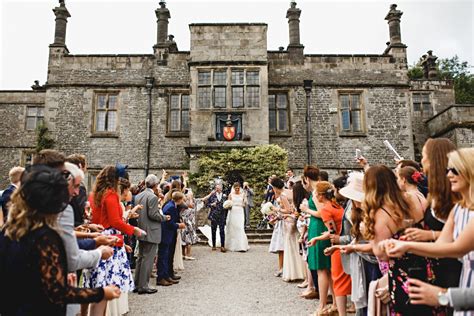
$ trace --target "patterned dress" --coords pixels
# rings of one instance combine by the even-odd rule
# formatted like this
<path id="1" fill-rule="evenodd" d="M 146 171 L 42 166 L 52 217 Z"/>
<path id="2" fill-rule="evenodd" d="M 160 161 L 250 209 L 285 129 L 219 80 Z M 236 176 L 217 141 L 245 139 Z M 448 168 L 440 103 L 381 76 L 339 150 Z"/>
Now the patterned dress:
<path id="1" fill-rule="evenodd" d="M 196 244 L 199 240 L 199 238 L 196 232 L 195 223 L 195 208 L 188 208 L 184 210 L 183 210 L 181 214 L 180 213 L 182 219 L 186 226 L 181 235 L 182 240 L 185 245 L 191 245 Z"/>
<path id="2" fill-rule="evenodd" d="M 114 247 L 114 252 L 113 256 L 106 260 L 100 260 L 98 267 L 91 269 L 84 270 L 84 288 L 91 288 L 104 287 L 108 285 L 116 285 L 123 292 L 131 292 L 134 288 L 134 284 L 130 266 L 124 246 L 120 247 Z M 113 228 L 108 228 L 103 231 L 103 235 L 112 235 L 119 234 L 121 232 Z"/>
<path id="3" fill-rule="evenodd" d="M 467 225 L 470 220 L 474 218 L 474 211 L 456 204 L 454 208 L 454 222 L 453 239 L 456 240 Z M 474 251 L 471 251 L 462 257 L 462 261 L 463 265 L 461 275 L 459 286 L 461 288 L 470 288 L 474 287 Z M 474 311 L 458 311 L 453 314 L 456 316 L 474 316 Z"/>

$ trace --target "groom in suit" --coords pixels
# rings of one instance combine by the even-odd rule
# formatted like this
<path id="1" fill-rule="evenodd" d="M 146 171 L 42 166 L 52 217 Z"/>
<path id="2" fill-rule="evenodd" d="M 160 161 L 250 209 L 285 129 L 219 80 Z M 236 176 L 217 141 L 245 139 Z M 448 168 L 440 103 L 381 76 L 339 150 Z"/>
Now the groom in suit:
<path id="1" fill-rule="evenodd" d="M 221 252 L 226 253 L 225 244 L 225 228 L 228 210 L 224 209 L 223 204 L 226 199 L 226 195 L 222 191 L 222 185 L 217 183 L 215 190 L 210 193 L 205 199 L 206 201 L 206 205 L 210 208 L 210 212 L 208 217 L 211 222 L 212 244 L 213 245 L 212 250 L 215 251 L 216 249 L 216 237 L 217 227 L 219 226 L 220 237 L 221 245 Z"/>
<path id="2" fill-rule="evenodd" d="M 158 196 L 156 195 L 159 181 L 156 175 L 151 174 L 146 177 L 145 181 L 146 189 L 135 197 L 136 204 L 141 204 L 144 208 L 139 212 L 141 213 L 138 219 L 138 227 L 145 231 L 146 235 L 139 237 L 138 258 L 136 263 L 135 280 L 136 287 L 138 294 L 153 294 L 158 290 L 149 288 L 148 283 L 152 271 L 154 259 L 158 249 L 158 245 L 161 241 L 162 229 L 162 223 L 170 219 L 170 216 L 165 216 L 160 213 Z"/>

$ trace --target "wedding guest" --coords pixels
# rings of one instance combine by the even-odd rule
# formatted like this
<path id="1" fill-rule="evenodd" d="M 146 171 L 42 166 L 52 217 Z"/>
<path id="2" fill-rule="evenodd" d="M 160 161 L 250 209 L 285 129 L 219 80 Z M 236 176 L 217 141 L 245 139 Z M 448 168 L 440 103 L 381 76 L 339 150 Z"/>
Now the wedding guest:
<path id="1" fill-rule="evenodd" d="M 408 166 L 400 169 L 397 173 L 397 182 L 401 190 L 411 195 L 417 199 L 419 203 L 419 207 L 424 211 L 428 207 L 428 203 L 425 197 L 418 188 L 418 185 L 423 181 L 423 175 L 413 167 Z"/>
<path id="2" fill-rule="evenodd" d="M 357 315 L 367 316 L 369 286 L 370 282 L 379 279 L 382 275 L 379 268 L 377 259 L 373 254 L 371 245 L 363 238 L 362 233 L 364 228 L 362 223 L 364 213 L 361 208 L 361 204 L 364 198 L 363 183 L 363 173 L 357 172 L 352 172 L 347 180 L 347 184 L 338 190 L 339 194 L 348 199 L 344 212 L 343 231 L 340 236 L 335 235 L 331 237 L 331 242 L 335 245 L 325 254 L 330 255 L 334 251 L 339 248 L 341 252 L 342 265 L 346 274 L 350 274 L 352 283 L 351 294 L 351 299 L 357 310 Z"/>
<path id="3" fill-rule="evenodd" d="M 88 196 L 86 187 L 83 181 L 82 181 L 80 186 L 78 195 L 73 198 L 70 203 L 73 209 L 74 213 L 74 226 L 77 227 L 84 223 L 84 219 L 85 205 L 87 201 Z M 66 161 L 75 165 L 85 174 L 87 172 L 86 159 L 85 155 L 77 154 L 73 154 L 67 157 L 66 156 Z"/>
<path id="4" fill-rule="evenodd" d="M 273 230 L 269 248 L 269 252 L 278 254 L 278 271 L 273 275 L 277 277 L 281 277 L 283 273 L 284 247 L 284 240 L 283 220 L 281 212 L 279 210 L 278 202 L 276 198 L 275 190 L 271 184 L 274 178 L 270 176 L 269 181 L 269 185 L 270 189 L 267 189 L 267 194 L 270 194 L 271 191 L 271 197 L 267 201 L 271 201 L 274 206 L 275 211 L 275 215 L 272 221 L 270 221 L 270 224 L 273 225 Z"/>
<path id="5" fill-rule="evenodd" d="M 254 192 L 252 188 L 250 187 L 248 182 L 244 182 L 243 185 L 243 189 L 246 197 L 245 214 L 245 226 L 246 228 L 250 228 L 250 212 L 251 210 L 254 206 Z"/>
<path id="6" fill-rule="evenodd" d="M 153 294 L 158 290 L 150 288 L 148 284 L 153 267 L 154 261 L 162 235 L 162 222 L 166 221 L 169 217 L 161 214 L 159 207 L 159 200 L 155 193 L 159 184 L 159 181 L 155 174 L 151 174 L 146 177 L 145 181 L 146 189 L 135 197 L 136 204 L 143 205 L 142 215 L 138 219 L 138 227 L 145 231 L 146 235 L 139 237 L 138 253 L 138 257 L 136 265 L 135 278 L 135 282 L 138 294 Z"/>
<path id="7" fill-rule="evenodd" d="M 179 247 L 183 246 L 182 252 L 184 256 L 182 258 L 185 260 L 195 260 L 191 253 L 192 249 L 192 245 L 196 244 L 199 240 L 196 230 L 196 223 L 195 219 L 196 213 L 196 207 L 195 202 L 194 195 L 191 189 L 184 187 L 185 193 L 185 201 L 184 206 L 180 214 L 182 221 L 186 226 L 182 231 L 178 232 L 179 236 Z"/>
<path id="8" fill-rule="evenodd" d="M 300 206 L 304 200 L 309 198 L 309 194 L 304 187 L 301 179 L 296 179 L 295 178 L 296 182 L 293 186 L 293 200 L 294 206 L 298 215 L 297 227 L 300 237 L 298 241 L 300 249 L 300 254 L 304 263 L 305 271 L 305 279 L 302 283 L 297 286 L 300 288 L 305 288 L 308 290 L 315 291 L 315 288 L 312 276 L 307 264 L 307 249 L 306 245 L 307 237 L 307 228 L 309 224 L 309 220 L 306 216 L 302 214 Z"/>
<path id="9" fill-rule="evenodd" d="M 428 177 L 428 186 L 429 190 L 428 201 L 429 206 L 424 213 L 424 224 L 423 229 L 417 228 L 410 228 L 406 230 L 405 239 L 411 241 L 435 241 L 439 236 L 445 224 L 454 205 L 459 199 L 459 194 L 451 191 L 451 185 L 446 175 L 446 169 L 448 166 L 448 154 L 456 149 L 455 145 L 448 139 L 444 138 L 429 139 L 423 147 L 422 154 L 422 159 L 423 171 Z M 456 287 L 458 284 L 462 266 L 458 260 L 446 258 L 438 259 L 432 258 L 430 260 L 435 277 L 434 284 L 441 287 Z"/>
<path id="10" fill-rule="evenodd" d="M 474 236 L 474 148 L 464 148 L 448 153 L 448 161 L 447 176 L 451 185 L 451 191 L 460 194 L 461 198 L 450 213 L 441 233 L 439 237 L 434 243 L 428 242 L 407 242 L 392 240 L 385 243 L 385 249 L 388 255 L 396 257 L 402 256 L 408 252 L 422 256 L 434 257 L 435 258 L 441 257 L 462 258 L 463 267 L 459 284 L 459 288 L 469 288 L 474 286 L 474 250 L 472 241 Z M 410 299 L 414 300 L 414 304 L 423 303 L 428 303 L 432 306 L 447 306 L 450 300 L 452 303 L 452 297 L 444 297 L 447 291 L 446 287 L 432 286 L 428 285 L 416 280 L 410 280 Z M 421 294 L 438 294 L 439 301 L 433 304 L 433 301 L 429 301 L 429 295 L 419 295 Z M 474 315 L 474 308 L 468 313 L 457 312 L 456 315 Z M 433 293 L 434 289 L 438 293 Z"/>
<path id="11" fill-rule="evenodd" d="M 334 190 L 331 184 L 326 181 L 320 181 L 316 187 L 318 203 L 324 204 L 321 210 L 321 217 L 329 231 L 318 237 L 314 237 L 309 243 L 311 247 L 319 241 L 330 239 L 330 235 L 340 235 L 342 228 L 342 222 L 344 210 L 340 205 L 335 202 Z M 336 297 L 336 304 L 339 315 L 346 315 L 347 295 L 351 295 L 351 280 L 349 275 L 344 272 L 341 258 L 340 251 L 336 250 L 331 255 L 331 273 L 333 285 L 333 292 Z"/>
<path id="12" fill-rule="evenodd" d="M 3 289 L 8 283 L 8 291 L 2 291 L 2 302 L 0 306 L 0 315 L 66 315 L 66 304 L 105 301 L 120 296 L 120 290 L 112 285 L 101 288 L 81 289 L 71 286 L 69 280 L 73 280 L 75 275 L 68 276 L 68 265 L 64 245 L 58 231 L 57 222 L 57 214 L 61 212 L 67 207 L 69 200 L 68 183 L 59 170 L 44 166 L 32 166 L 23 174 L 21 186 L 16 193 L 12 195 L 12 205 L 9 218 L 4 229 L 0 235 L 0 264 L 2 271 Z"/>
<path id="13" fill-rule="evenodd" d="M 2 204 L 1 204 L 3 216 L 3 221 L 6 222 L 7 220 L 9 207 L 10 205 L 10 200 L 11 196 L 16 189 L 21 185 L 21 176 L 23 172 L 25 169 L 22 167 L 17 166 L 10 169 L 9 174 L 10 185 L 4 190 L 1 196 L 2 198 Z"/>
<path id="14" fill-rule="evenodd" d="M 308 247 L 308 265 L 312 273 L 317 272 L 317 280 L 319 292 L 320 303 L 318 313 L 323 312 L 326 308 L 328 297 L 328 290 L 330 286 L 331 277 L 330 273 L 331 265 L 330 257 L 324 256 L 324 249 L 330 246 L 330 240 L 322 240 L 313 247 Z M 309 183 L 311 194 L 308 205 L 302 204 L 300 209 L 311 216 L 308 231 L 308 240 L 310 240 L 321 235 L 328 230 L 321 218 L 321 214 L 320 210 L 325 206 L 317 200 L 317 185 L 319 177 L 319 169 L 313 166 L 306 166 L 303 173 L 305 181 Z"/>
<path id="15" fill-rule="evenodd" d="M 364 238 L 371 241 L 373 251 L 380 261 L 387 262 L 388 258 L 383 249 L 379 246 L 380 242 L 388 238 L 399 239 L 403 234 L 403 230 L 411 226 L 419 225 L 423 218 L 423 213 L 420 208 L 416 206 L 417 201 L 412 196 L 404 194 L 398 186 L 395 174 L 387 166 L 377 165 L 369 168 L 366 172 L 364 178 L 364 187 L 365 195 L 362 207 L 365 211 L 364 218 Z M 388 269 L 383 265 L 384 273 L 388 273 L 390 294 L 392 299 L 390 303 L 390 309 L 392 313 L 399 313 L 403 315 L 411 315 L 435 313 L 439 311 L 425 306 L 415 306 L 408 303 L 408 292 L 406 288 L 406 283 L 408 276 L 414 274 L 424 275 L 425 281 L 432 276 L 432 268 L 424 257 L 408 254 L 402 258 L 388 261 Z"/>
<path id="16" fill-rule="evenodd" d="M 281 213 L 283 225 L 283 229 L 284 247 L 283 256 L 282 279 L 287 282 L 304 279 L 304 264 L 298 251 L 298 246 L 296 226 L 296 216 L 294 213 L 293 206 L 287 197 L 284 193 L 284 181 L 278 178 L 274 178 L 271 183 L 277 200 L 279 204 L 279 208 L 278 212 Z"/>
<path id="17" fill-rule="evenodd" d="M 274 202 L 274 194 L 273 189 L 271 185 L 271 181 L 273 177 L 274 176 L 272 176 L 268 178 L 267 184 L 264 196 L 264 202 Z"/>
<path id="18" fill-rule="evenodd" d="M 172 192 L 171 200 L 165 204 L 162 211 L 165 216 L 169 215 L 170 219 L 162 224 L 162 232 L 161 241 L 159 245 L 157 268 L 158 273 L 157 280 L 157 285 L 164 286 L 168 286 L 179 283 L 180 278 L 174 277 L 173 265 L 174 253 L 173 249 L 176 245 L 177 235 L 177 230 L 186 228 L 184 223 L 179 223 L 178 205 L 182 204 L 185 198 L 184 194 L 178 191 Z"/>
<path id="19" fill-rule="evenodd" d="M 106 260 L 101 260 L 98 267 L 84 271 L 84 286 L 90 288 L 114 284 L 118 286 L 123 294 L 134 290 L 134 284 L 131 273 L 130 266 L 126 253 L 123 234 L 132 235 L 139 237 L 144 233 L 140 228 L 126 224 L 123 220 L 123 213 L 120 203 L 120 196 L 118 190 L 119 178 L 126 176 L 126 166 L 118 164 L 115 166 L 105 166 L 98 175 L 95 183 L 94 188 L 89 200 L 92 208 L 92 223 L 103 225 L 104 229 L 103 234 L 116 236 L 121 240 L 114 248 L 114 252 L 112 257 Z M 102 303 L 92 304 L 90 308 L 91 313 L 101 315 L 105 312 L 106 304 Z M 128 300 L 118 299 L 121 304 L 119 311 L 128 311 Z M 127 294 L 122 297 L 127 297 Z"/>

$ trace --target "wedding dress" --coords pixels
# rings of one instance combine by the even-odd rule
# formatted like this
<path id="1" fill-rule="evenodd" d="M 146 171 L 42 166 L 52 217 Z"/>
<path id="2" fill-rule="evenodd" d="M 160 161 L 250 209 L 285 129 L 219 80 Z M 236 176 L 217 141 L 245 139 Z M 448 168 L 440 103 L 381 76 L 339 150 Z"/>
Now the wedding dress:
<path id="1" fill-rule="evenodd" d="M 246 251 L 249 249 L 248 240 L 245 231 L 244 199 L 242 193 L 237 195 L 233 192 L 231 195 L 232 203 L 232 209 L 228 213 L 227 221 L 226 226 L 226 233 L 225 248 L 231 251 Z"/>

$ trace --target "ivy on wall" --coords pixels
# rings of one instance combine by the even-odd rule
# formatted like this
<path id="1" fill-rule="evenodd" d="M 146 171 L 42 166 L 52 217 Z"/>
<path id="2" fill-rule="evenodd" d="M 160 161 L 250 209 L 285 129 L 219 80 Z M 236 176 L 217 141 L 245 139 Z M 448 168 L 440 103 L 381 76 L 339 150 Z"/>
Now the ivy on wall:
<path id="1" fill-rule="evenodd" d="M 52 149 L 54 146 L 55 142 L 50 136 L 48 127 L 44 124 L 42 124 L 38 126 L 36 131 L 37 137 L 36 152 L 39 152 L 44 149 Z"/>

